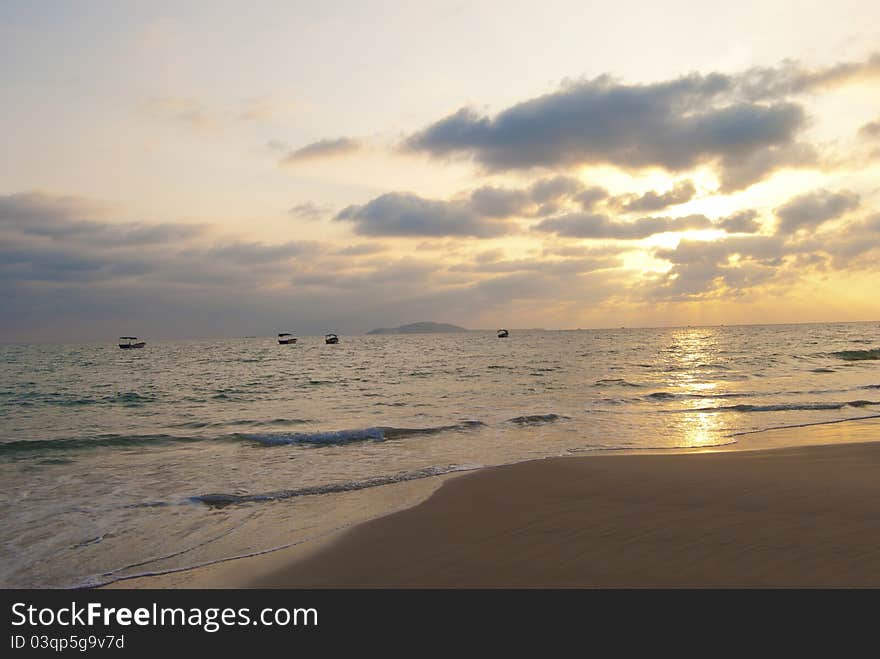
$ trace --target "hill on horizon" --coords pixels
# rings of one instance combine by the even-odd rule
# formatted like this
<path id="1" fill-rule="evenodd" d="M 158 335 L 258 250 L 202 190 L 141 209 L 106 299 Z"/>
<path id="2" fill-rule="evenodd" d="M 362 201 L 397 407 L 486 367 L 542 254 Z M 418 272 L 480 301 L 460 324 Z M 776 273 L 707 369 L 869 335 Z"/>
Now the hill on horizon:
<path id="1" fill-rule="evenodd" d="M 393 334 L 437 333 L 468 332 L 468 329 L 453 324 L 422 321 L 392 328 L 379 328 L 368 331 L 366 334 L 370 335 Z"/>

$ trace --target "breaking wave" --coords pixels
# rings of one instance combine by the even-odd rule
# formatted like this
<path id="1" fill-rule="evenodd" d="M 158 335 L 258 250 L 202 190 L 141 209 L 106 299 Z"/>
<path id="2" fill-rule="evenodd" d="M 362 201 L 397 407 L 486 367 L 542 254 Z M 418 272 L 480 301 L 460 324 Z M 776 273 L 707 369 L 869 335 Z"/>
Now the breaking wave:
<path id="1" fill-rule="evenodd" d="M 423 428 L 405 428 L 380 426 L 357 429 L 333 431 L 298 432 L 254 433 L 241 433 L 238 437 L 258 442 L 267 446 L 299 444 L 312 445 L 339 445 L 364 441 L 382 441 L 416 436 L 429 435 L 450 431 L 463 431 L 485 426 L 482 421 L 465 421 L 457 424 Z"/>
<path id="2" fill-rule="evenodd" d="M 797 411 L 838 410 L 850 407 L 857 408 L 880 405 L 880 401 L 854 400 L 855 401 L 835 402 L 797 403 L 760 405 L 741 404 L 729 406 L 705 407 L 686 409 L 679 412 L 741 412 L 745 413 L 752 412 Z"/>
<path id="3" fill-rule="evenodd" d="M 311 496 L 346 492 L 437 476 L 455 472 L 479 469 L 483 465 L 448 465 L 444 466 L 434 466 L 407 472 L 401 472 L 397 474 L 339 483 L 325 484 L 263 493 L 243 494 L 212 493 L 195 496 L 189 500 L 195 503 L 201 503 L 215 508 L 249 503 L 270 502 L 305 496 Z"/>

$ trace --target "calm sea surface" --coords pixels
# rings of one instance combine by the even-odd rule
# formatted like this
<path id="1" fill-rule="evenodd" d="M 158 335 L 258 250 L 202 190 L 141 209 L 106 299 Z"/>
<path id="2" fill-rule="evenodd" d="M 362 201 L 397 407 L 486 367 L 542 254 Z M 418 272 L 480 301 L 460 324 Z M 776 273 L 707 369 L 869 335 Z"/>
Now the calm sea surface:
<path id="1" fill-rule="evenodd" d="M 150 342 L 144 350 L 122 351 L 114 344 L 0 346 L 0 527 L 2 586 L 71 586 L 102 583 L 133 575 L 168 571 L 259 552 L 307 539 L 414 502 L 436 486 L 438 474 L 549 456 L 588 454 L 595 451 L 716 447 L 749 448 L 753 430 L 880 415 L 880 324 L 876 323 L 514 332 L 505 340 L 485 332 L 395 336 L 343 336 L 339 345 L 325 345 L 319 337 L 302 337 L 297 345 L 278 346 L 273 338 L 202 341 Z"/>

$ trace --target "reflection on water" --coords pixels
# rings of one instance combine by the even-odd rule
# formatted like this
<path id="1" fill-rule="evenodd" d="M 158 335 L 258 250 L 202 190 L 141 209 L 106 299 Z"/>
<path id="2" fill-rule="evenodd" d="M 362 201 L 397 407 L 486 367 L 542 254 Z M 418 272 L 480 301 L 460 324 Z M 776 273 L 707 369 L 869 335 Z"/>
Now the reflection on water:
<path id="1" fill-rule="evenodd" d="M 684 414 L 685 437 L 682 446 L 693 448 L 699 448 L 717 445 L 717 440 L 719 427 L 718 416 L 714 414 L 703 413 Z"/>
<path id="2" fill-rule="evenodd" d="M 675 381 L 681 393 L 696 400 L 718 389 L 719 381 L 704 381 L 704 373 L 707 368 L 718 368 L 717 355 L 716 334 L 713 328 L 689 329 L 675 333 L 677 350 L 672 353 L 675 364 L 673 372 L 678 375 Z M 683 413 L 681 422 L 684 429 L 681 447 L 700 448 L 718 445 L 719 432 L 722 428 L 718 415 L 701 412 Z M 708 405 L 716 405 L 718 399 L 707 397 Z"/>

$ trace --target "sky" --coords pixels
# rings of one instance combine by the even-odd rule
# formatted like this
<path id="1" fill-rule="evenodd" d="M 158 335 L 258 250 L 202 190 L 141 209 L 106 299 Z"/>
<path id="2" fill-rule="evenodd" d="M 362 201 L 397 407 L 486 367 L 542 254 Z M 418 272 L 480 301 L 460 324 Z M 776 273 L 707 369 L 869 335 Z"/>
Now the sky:
<path id="1" fill-rule="evenodd" d="M 153 339 L 363 331 L 430 319 L 475 328 L 559 328 L 880 320 L 880 5 L 868 0 L 699 2 L 364 2 L 0 2 L 0 341 L 100 341 L 131 334 Z"/>

